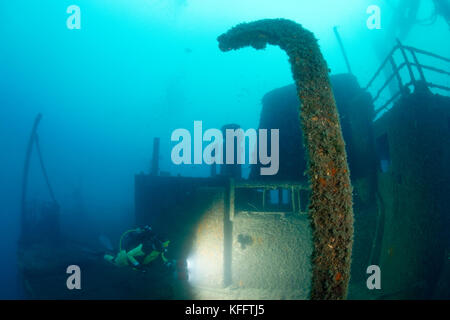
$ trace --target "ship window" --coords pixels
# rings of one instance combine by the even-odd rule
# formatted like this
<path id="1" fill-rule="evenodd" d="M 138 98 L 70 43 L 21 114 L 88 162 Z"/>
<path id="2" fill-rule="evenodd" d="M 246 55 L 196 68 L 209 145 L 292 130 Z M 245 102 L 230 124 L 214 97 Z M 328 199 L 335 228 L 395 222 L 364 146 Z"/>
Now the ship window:
<path id="1" fill-rule="evenodd" d="M 282 189 L 281 197 L 282 196 L 281 204 L 285 205 L 289 204 L 289 190 L 287 189 Z"/>
<path id="2" fill-rule="evenodd" d="M 271 189 L 269 193 L 269 203 L 273 205 L 286 205 L 290 204 L 290 195 L 289 197 L 290 191 L 287 189 Z"/>
<path id="3" fill-rule="evenodd" d="M 386 133 L 376 139 L 376 145 L 380 168 L 383 173 L 388 171 L 391 163 L 389 148 L 389 142 L 388 138 L 387 133 Z"/>
<path id="4" fill-rule="evenodd" d="M 279 187 L 275 187 L 269 185 L 265 188 L 254 188 L 245 186 L 243 187 L 237 187 L 235 190 L 235 211 L 238 215 L 241 212 L 245 212 L 253 214 L 260 213 L 266 214 L 271 213 L 278 214 L 282 213 L 287 214 L 303 212 L 303 213 L 307 211 L 309 196 L 309 190 L 303 190 L 284 185 Z"/>
<path id="5" fill-rule="evenodd" d="M 269 200 L 270 204 L 279 204 L 279 191 L 276 189 L 271 189 L 269 195 Z"/>

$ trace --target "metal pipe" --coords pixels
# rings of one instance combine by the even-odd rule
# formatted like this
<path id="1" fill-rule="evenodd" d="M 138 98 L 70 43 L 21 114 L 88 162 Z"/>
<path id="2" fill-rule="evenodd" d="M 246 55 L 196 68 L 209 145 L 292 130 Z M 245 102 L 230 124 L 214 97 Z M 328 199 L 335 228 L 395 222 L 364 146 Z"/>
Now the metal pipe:
<path id="1" fill-rule="evenodd" d="M 394 47 L 385 59 L 379 68 L 366 86 L 365 89 L 366 90 L 369 88 L 381 72 L 385 66 L 389 61 L 392 56 L 399 47 L 398 45 Z"/>
<path id="2" fill-rule="evenodd" d="M 392 56 L 391 55 L 390 60 L 392 68 L 394 71 L 395 72 L 398 83 L 399 88 L 402 88 L 403 84 L 402 85 L 402 80 L 400 76 L 398 71 L 397 66 Z"/>
<path id="3" fill-rule="evenodd" d="M 351 68 L 347 54 L 341 38 L 337 28 L 337 26 L 333 27 L 333 29 L 334 32 L 338 42 L 343 56 L 348 70 L 348 73 L 353 74 Z"/>
<path id="4" fill-rule="evenodd" d="M 397 74 L 398 76 L 398 72 L 406 66 L 406 63 L 401 63 L 394 71 L 394 73 L 389 76 L 382 86 L 377 92 L 373 99 L 371 100 L 374 102 L 379 98 L 381 94 L 388 85 Z M 402 85 L 400 88 L 401 91 L 402 87 Z"/>
<path id="5" fill-rule="evenodd" d="M 415 62 L 415 65 L 419 72 L 420 78 L 421 76 L 421 82 L 422 80 L 425 84 L 426 82 L 426 81 L 422 67 L 419 62 L 417 56 L 413 50 L 410 50 L 410 52 Z M 413 63 L 412 65 L 414 65 Z"/>
<path id="6" fill-rule="evenodd" d="M 409 46 L 404 46 L 402 47 L 411 51 L 425 55 L 426 55 L 439 59 L 443 60 L 447 62 L 450 62 L 450 59 L 436 54 L 432 53 L 431 52 L 420 49 Z"/>
<path id="7" fill-rule="evenodd" d="M 353 208 L 350 175 L 340 121 L 329 77 L 329 70 L 318 45 L 314 34 L 293 21 L 282 19 L 265 19 L 257 21 L 240 24 L 218 37 L 219 47 L 222 51 L 230 51 L 250 46 L 256 49 L 264 49 L 269 44 L 278 46 L 288 54 L 292 72 L 296 85 L 298 97 L 302 102 L 299 125 L 304 134 L 305 147 L 308 155 L 308 167 L 307 172 L 310 178 L 311 192 L 309 205 L 312 227 L 315 231 L 313 237 L 314 245 L 312 269 L 313 274 L 310 297 L 321 300 L 328 299 L 333 300 L 346 298 L 350 276 L 351 253 L 353 242 Z M 335 239 L 340 239 L 330 252 L 328 245 Z M 336 175 L 328 176 L 330 169 L 336 170 Z M 317 122 L 315 115 L 322 117 Z M 326 152 L 316 152 L 320 149 Z"/>
<path id="8" fill-rule="evenodd" d="M 56 203 L 56 199 L 47 174 L 46 167 L 45 167 L 41 151 L 40 147 L 39 140 L 37 133 L 35 135 L 35 139 L 36 149 L 40 163 L 43 175 L 45 180 L 51 197 L 54 203 Z"/>
<path id="9" fill-rule="evenodd" d="M 416 82 L 416 80 L 414 74 L 407 56 L 404 48 L 399 39 L 396 40 L 407 66 L 411 81 L 414 83 Z"/>
<path id="10" fill-rule="evenodd" d="M 20 239 L 23 241 L 26 233 L 27 223 L 26 197 L 27 193 L 28 178 L 29 166 L 32 150 L 33 144 L 35 139 L 38 126 L 42 118 L 42 114 L 39 113 L 36 117 L 34 122 L 28 142 L 25 159 L 23 171 L 22 185 L 21 204 L 21 230 Z"/>

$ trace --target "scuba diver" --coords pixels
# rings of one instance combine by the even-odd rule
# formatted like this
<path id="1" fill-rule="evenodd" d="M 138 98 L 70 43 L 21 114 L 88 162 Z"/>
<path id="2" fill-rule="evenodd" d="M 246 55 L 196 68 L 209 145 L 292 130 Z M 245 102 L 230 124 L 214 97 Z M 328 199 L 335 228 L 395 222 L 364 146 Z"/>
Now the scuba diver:
<path id="1" fill-rule="evenodd" d="M 168 240 L 161 240 L 149 225 L 126 231 L 121 237 L 119 243 L 119 251 L 115 257 L 108 254 L 103 255 L 105 260 L 112 263 L 117 266 L 122 267 L 129 267 L 142 272 L 147 272 L 149 266 L 154 265 L 159 259 L 166 268 L 170 271 L 176 271 L 179 279 L 183 280 L 187 280 L 187 265 L 181 261 L 168 260 L 165 255 L 167 252 L 170 241 Z"/>
<path id="2" fill-rule="evenodd" d="M 167 251 L 170 241 L 161 241 L 149 225 L 143 227 L 129 230 L 122 234 L 119 243 L 119 251 L 115 257 L 107 254 L 103 257 L 108 261 L 118 266 L 132 266 L 133 268 L 145 271 L 144 266 L 148 265 L 159 257 L 163 260 L 164 265 L 170 266 L 171 262 L 164 255 Z"/>

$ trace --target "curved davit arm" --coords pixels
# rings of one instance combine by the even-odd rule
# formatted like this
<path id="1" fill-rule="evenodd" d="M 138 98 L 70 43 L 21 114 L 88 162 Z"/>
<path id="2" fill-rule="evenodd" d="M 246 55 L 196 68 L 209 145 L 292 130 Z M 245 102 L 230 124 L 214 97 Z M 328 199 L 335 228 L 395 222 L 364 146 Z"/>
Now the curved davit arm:
<path id="1" fill-rule="evenodd" d="M 309 208 L 310 217 L 313 230 L 314 251 L 312 259 L 313 269 L 311 299 L 346 299 L 350 273 L 351 255 L 353 239 L 353 224 L 352 191 L 345 147 L 337 110 L 328 74 L 329 70 L 313 34 L 295 22 L 283 19 L 267 19 L 254 22 L 240 24 L 218 37 L 219 46 L 222 51 L 236 50 L 248 46 L 258 49 L 264 49 L 267 44 L 276 45 L 285 51 L 288 55 L 301 104 L 299 112 L 300 122 L 308 157 L 308 174 L 312 190 Z"/>

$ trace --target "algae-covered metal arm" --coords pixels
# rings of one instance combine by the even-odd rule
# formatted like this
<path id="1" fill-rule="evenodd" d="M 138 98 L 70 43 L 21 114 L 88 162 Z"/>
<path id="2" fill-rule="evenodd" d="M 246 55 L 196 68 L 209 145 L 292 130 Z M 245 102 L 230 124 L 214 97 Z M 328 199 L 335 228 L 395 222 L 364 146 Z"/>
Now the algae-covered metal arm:
<path id="1" fill-rule="evenodd" d="M 263 50 L 267 44 L 276 45 L 285 51 L 288 55 L 301 104 L 300 109 L 300 122 L 308 157 L 308 174 L 312 190 L 309 209 L 314 238 L 313 269 L 311 299 L 346 299 L 350 274 L 351 254 L 353 238 L 353 225 L 352 192 L 346 153 L 337 110 L 328 74 L 329 70 L 313 34 L 295 22 L 283 19 L 267 19 L 254 22 L 240 24 L 218 37 L 219 46 L 222 51 L 236 50 L 248 46 Z"/>

